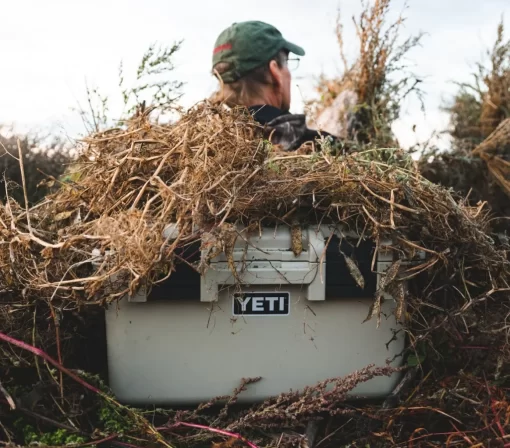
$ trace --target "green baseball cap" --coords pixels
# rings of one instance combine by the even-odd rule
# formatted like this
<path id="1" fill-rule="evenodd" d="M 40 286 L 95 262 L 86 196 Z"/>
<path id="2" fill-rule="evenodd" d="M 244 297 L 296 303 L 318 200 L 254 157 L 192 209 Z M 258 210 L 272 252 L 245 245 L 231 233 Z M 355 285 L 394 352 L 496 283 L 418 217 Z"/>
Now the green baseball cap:
<path id="1" fill-rule="evenodd" d="M 221 33 L 218 38 L 215 44 L 213 54 L 213 67 L 220 62 L 225 62 L 231 64 L 231 68 L 220 75 L 224 83 L 230 83 L 234 82 L 252 70 L 265 64 L 278 54 L 279 51 L 286 50 L 300 56 L 304 56 L 305 52 L 302 48 L 284 39 L 280 31 L 273 26 L 263 22 L 257 21 L 247 21 L 245 22 L 235 23 Z"/>

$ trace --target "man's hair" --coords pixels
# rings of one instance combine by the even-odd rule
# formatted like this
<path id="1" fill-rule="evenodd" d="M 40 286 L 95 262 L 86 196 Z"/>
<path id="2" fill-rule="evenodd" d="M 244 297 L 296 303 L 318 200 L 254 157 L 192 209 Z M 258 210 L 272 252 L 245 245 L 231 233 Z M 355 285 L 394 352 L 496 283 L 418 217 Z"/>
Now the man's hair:
<path id="1" fill-rule="evenodd" d="M 248 106 L 252 99 L 261 96 L 262 89 L 273 83 L 270 72 L 269 67 L 270 62 L 274 60 L 281 69 L 287 64 L 288 52 L 285 50 L 281 50 L 265 64 L 251 71 L 235 82 L 229 83 L 223 83 L 219 75 L 231 69 L 230 63 L 224 62 L 219 62 L 213 67 L 213 71 L 219 79 L 221 84 L 219 90 L 210 98 L 214 102 L 223 102 L 229 106 Z"/>

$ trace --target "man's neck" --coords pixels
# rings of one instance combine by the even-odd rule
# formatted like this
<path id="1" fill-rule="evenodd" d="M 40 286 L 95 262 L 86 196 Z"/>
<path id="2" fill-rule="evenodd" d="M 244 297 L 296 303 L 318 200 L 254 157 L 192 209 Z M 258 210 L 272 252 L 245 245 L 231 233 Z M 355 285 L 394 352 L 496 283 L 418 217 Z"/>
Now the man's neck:
<path id="1" fill-rule="evenodd" d="M 262 89 L 262 92 L 257 96 L 249 99 L 247 106 L 251 107 L 259 105 L 266 105 L 271 106 L 275 108 L 281 109 L 282 103 L 281 99 L 279 99 L 277 94 L 273 92 L 269 89 Z"/>

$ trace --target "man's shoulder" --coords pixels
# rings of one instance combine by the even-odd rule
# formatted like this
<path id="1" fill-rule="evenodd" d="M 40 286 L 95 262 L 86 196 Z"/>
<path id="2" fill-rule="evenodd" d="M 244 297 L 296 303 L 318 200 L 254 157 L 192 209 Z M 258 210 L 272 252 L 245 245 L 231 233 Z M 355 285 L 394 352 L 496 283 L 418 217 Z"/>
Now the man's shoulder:
<path id="1" fill-rule="evenodd" d="M 306 118 L 305 114 L 291 114 L 273 106 L 265 105 L 260 106 L 252 106 L 248 108 L 256 121 L 266 127 L 273 143 L 288 151 L 292 151 L 297 149 L 306 142 L 312 142 L 325 137 L 334 137 L 325 132 L 318 132 L 307 127 Z"/>

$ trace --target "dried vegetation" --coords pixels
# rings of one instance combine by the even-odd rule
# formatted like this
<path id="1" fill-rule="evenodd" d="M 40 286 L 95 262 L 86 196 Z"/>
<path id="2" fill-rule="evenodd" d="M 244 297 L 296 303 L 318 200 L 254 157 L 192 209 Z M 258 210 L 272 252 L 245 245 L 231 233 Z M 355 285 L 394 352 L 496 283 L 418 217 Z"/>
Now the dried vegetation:
<path id="1" fill-rule="evenodd" d="M 81 142 L 79 159 L 66 183 L 53 180 L 56 191 L 34 206 L 10 196 L 0 208 L 0 323 L 0 438 L 10 444 L 141 447 L 146 446 L 238 446 L 307 447 L 304 433 L 310 420 L 318 425 L 317 447 L 441 446 L 507 446 L 510 429 L 509 339 L 510 247 L 504 236 L 494 234 L 488 204 L 472 202 L 426 179 L 410 155 L 400 149 L 378 149 L 394 140 L 388 129 L 398 113 L 398 98 L 417 85 L 408 79 L 393 85 L 388 73 L 399 68 L 400 57 L 419 41 L 411 39 L 395 47 L 400 20 L 384 28 L 389 1 L 377 0 L 373 6 L 366 5 L 357 28 L 361 44 L 361 57 L 340 81 L 322 85 L 323 105 L 330 106 L 344 85 L 354 90 L 358 100 L 352 136 L 357 150 L 339 154 L 328 150 L 326 141 L 318 154 L 312 142 L 292 153 L 284 153 L 261 138 L 261 129 L 245 112 L 203 102 L 184 114 L 176 124 L 161 126 L 150 119 L 151 108 L 143 108 L 123 126 L 92 134 Z M 84 328 L 98 321 L 88 313 L 173 274 L 178 263 L 188 263 L 202 274 L 215 254 L 225 253 L 234 271 L 237 267 L 231 257 L 234 241 L 265 226 L 310 225 L 347 226 L 382 250 L 389 242 L 396 259 L 386 272 L 365 325 L 377 325 L 383 292 L 391 292 L 397 301 L 396 316 L 407 335 L 407 349 L 401 354 L 405 381 L 383 404 L 349 403 L 345 397 L 358 383 L 395 372 L 390 366 L 369 366 L 344 378 L 331 378 L 300 391 L 288 392 L 248 409 L 236 405 L 238 395 L 259 379 L 244 379 L 230 397 L 219 397 L 192 410 L 134 409 L 116 403 L 97 374 L 85 354 L 97 354 L 99 344 L 79 339 Z M 487 175 L 476 182 L 493 179 L 505 194 L 502 149 L 508 142 L 506 123 L 496 130 L 501 114 L 489 114 L 487 107 L 472 147 Z M 194 264 L 181 257 L 182 249 L 198 241 L 202 247 L 201 259 Z M 163 233 L 169 222 L 177 224 L 177 232 Z M 502 93 L 493 77 L 489 91 Z M 413 266 L 401 264 L 403 259 L 415 259 Z M 425 260 L 417 261 L 417 252 L 426 252 Z M 103 338 L 98 324 L 95 337 Z M 467 162 L 478 159 L 469 153 Z M 494 92 L 490 103 L 498 104 Z M 355 262 L 350 271 L 357 276 Z"/>
<path id="2" fill-rule="evenodd" d="M 398 146 L 390 126 L 399 116 L 402 101 L 411 94 L 415 94 L 420 100 L 422 93 L 419 87 L 421 80 L 408 70 L 405 58 L 410 51 L 420 44 L 423 34 L 401 39 L 402 28 L 406 19 L 402 14 L 395 20 L 389 22 L 391 0 L 377 0 L 372 3 L 362 1 L 362 13 L 358 19 L 353 18 L 360 52 L 353 63 L 349 62 L 344 52 L 344 29 L 339 15 L 337 22 L 337 37 L 341 59 L 344 66 L 343 74 L 335 78 L 320 77 L 316 87 L 320 99 L 310 101 L 311 112 L 318 125 L 326 125 L 325 130 L 332 129 L 336 135 L 359 144 L 372 144 L 379 147 Z M 341 114 L 330 114 L 337 109 Z M 330 122 L 337 119 L 337 123 Z"/>

